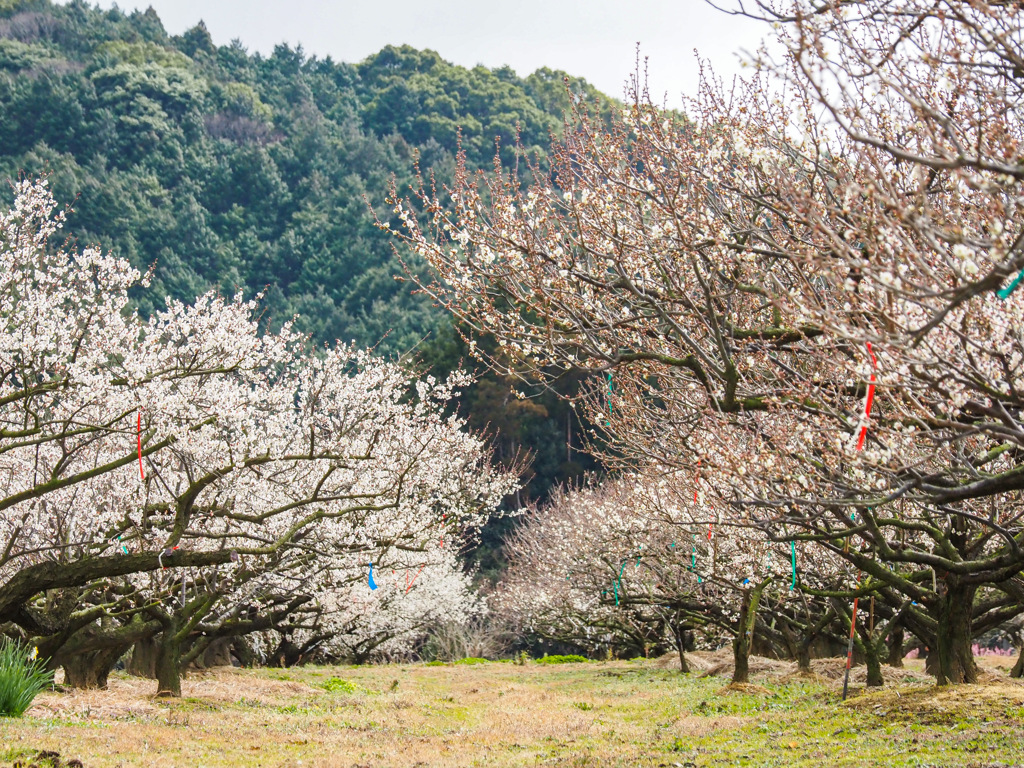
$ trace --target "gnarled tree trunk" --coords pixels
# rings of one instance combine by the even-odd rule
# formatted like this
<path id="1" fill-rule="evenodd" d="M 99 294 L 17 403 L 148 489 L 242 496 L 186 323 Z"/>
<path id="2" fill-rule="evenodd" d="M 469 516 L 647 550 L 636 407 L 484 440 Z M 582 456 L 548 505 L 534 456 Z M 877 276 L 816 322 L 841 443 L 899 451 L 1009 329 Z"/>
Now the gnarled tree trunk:
<path id="1" fill-rule="evenodd" d="M 65 673 L 65 685 L 75 688 L 106 688 L 109 674 L 125 649 L 122 645 L 99 650 L 89 651 L 70 655 L 62 659 L 62 663 Z"/>
<path id="2" fill-rule="evenodd" d="M 296 665 L 299 661 L 302 655 L 301 650 L 294 642 L 287 638 L 282 638 L 277 649 L 275 649 L 268 662 L 271 666 L 288 667 Z M 356 663 L 361 664 L 368 660 L 369 656 L 369 651 L 364 658 L 360 658 L 358 654 Z"/>
<path id="3" fill-rule="evenodd" d="M 192 662 L 192 666 L 199 669 L 206 669 L 221 666 L 232 666 L 231 653 L 231 638 L 218 638 L 209 643 L 198 658 Z"/>
<path id="4" fill-rule="evenodd" d="M 231 645 L 231 652 L 242 667 L 251 667 L 255 665 L 258 660 L 249 641 L 244 637 L 237 637 L 232 640 Z"/>
<path id="5" fill-rule="evenodd" d="M 1010 671 L 1010 677 L 1015 678 L 1024 678 L 1024 645 L 1022 645 L 1021 651 L 1015 664 Z"/>
<path id="6" fill-rule="evenodd" d="M 147 623 L 135 616 L 128 624 L 119 626 L 108 620 L 84 626 L 68 635 L 64 634 L 51 637 L 40 647 L 50 657 L 48 664 L 50 668 L 64 667 L 66 684 L 73 687 L 89 688 L 106 686 L 108 675 L 118 660 L 134 643 L 155 631 L 155 623 Z"/>
<path id="7" fill-rule="evenodd" d="M 978 670 L 974 660 L 972 646 L 972 616 L 975 587 L 961 584 L 958 577 L 950 573 L 945 580 L 945 589 L 939 591 L 938 621 L 933 652 L 935 657 L 935 672 L 938 685 L 976 683 L 978 679 Z"/>
<path id="8" fill-rule="evenodd" d="M 879 687 L 884 685 L 884 680 L 881 669 L 880 655 L 876 644 L 869 635 L 864 642 L 864 652 L 867 675 L 866 684 L 869 687 Z"/>
<path id="9" fill-rule="evenodd" d="M 876 638 L 869 623 L 868 627 L 863 624 L 856 631 L 859 640 L 858 649 L 863 655 L 866 668 L 866 687 L 880 687 L 884 685 L 884 680 L 881 669 L 880 648 L 882 638 Z"/>

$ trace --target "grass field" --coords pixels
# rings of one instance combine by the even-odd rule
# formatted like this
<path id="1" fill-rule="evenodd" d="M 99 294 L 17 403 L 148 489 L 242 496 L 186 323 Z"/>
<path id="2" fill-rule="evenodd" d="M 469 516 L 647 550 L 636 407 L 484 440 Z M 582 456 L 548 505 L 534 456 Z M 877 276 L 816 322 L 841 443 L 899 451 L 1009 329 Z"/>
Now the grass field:
<path id="1" fill-rule="evenodd" d="M 776 667 L 754 676 L 757 684 L 732 690 L 723 678 L 678 674 L 666 660 L 545 665 L 504 663 L 218 670 L 186 679 L 181 700 L 154 699 L 155 683 L 115 673 L 107 691 L 45 693 L 22 719 L 0 719 L 0 765 L 82 765 L 86 768 L 122 766 L 522 766 L 545 765 L 572 766 L 1002 766 L 1024 764 L 1024 686 L 993 670 L 981 686 L 939 689 L 904 672 L 900 683 L 866 695 L 859 685 L 849 703 L 840 702 L 838 677 L 798 678 Z M 41 749 L 61 755 L 47 763 L 36 756 Z"/>

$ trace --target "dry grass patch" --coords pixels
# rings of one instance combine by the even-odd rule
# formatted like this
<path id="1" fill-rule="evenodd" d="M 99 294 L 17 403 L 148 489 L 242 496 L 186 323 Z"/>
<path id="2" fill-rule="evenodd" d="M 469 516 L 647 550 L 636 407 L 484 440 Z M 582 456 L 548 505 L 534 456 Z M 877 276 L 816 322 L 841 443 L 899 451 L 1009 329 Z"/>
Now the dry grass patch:
<path id="1" fill-rule="evenodd" d="M 487 664 L 443 666 L 407 665 L 276 670 L 219 670 L 185 680 L 182 699 L 156 699 L 154 682 L 115 674 L 107 691 L 45 693 L 24 719 L 0 722 L 0 767 L 45 748 L 81 760 L 86 768 L 157 766 L 358 768 L 362 766 L 536 766 L 809 765 L 969 765 L 981 757 L 1024 763 L 1024 747 L 1018 738 L 1024 719 L 1016 685 L 983 693 L 971 688 L 971 706 L 949 711 L 909 709 L 906 719 L 879 716 L 900 703 L 893 688 L 870 704 L 841 706 L 833 680 L 780 679 L 786 663 L 754 664 L 756 685 L 732 687 L 722 696 L 722 678 L 682 674 L 647 661 L 552 665 Z M 914 686 L 901 686 L 900 695 L 925 702 Z M 717 659 L 703 659 L 710 668 Z"/>

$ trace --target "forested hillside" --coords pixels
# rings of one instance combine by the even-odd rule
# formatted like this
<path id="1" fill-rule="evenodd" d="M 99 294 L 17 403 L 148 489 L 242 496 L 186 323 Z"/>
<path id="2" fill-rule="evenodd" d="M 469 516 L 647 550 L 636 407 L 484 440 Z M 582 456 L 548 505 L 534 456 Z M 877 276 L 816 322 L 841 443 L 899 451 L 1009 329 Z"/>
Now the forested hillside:
<path id="1" fill-rule="evenodd" d="M 376 229 L 367 202 L 379 210 L 392 173 L 405 186 L 418 153 L 422 165 L 450 178 L 459 137 L 472 165 L 490 166 L 497 136 L 509 161 L 517 125 L 523 145 L 542 156 L 552 131 L 559 132 L 569 100 L 564 73 L 543 69 L 521 79 L 510 69 L 458 68 L 431 51 L 389 47 L 359 63 L 342 63 L 281 45 L 269 57 L 249 53 L 241 40 L 217 47 L 202 22 L 179 37 L 168 35 L 155 12 L 100 11 L 79 0 L 60 6 L 45 0 L 0 0 L 0 175 L 7 179 L 47 172 L 58 200 L 75 202 L 65 230 L 82 245 L 96 243 L 155 275 L 150 288 L 134 296 L 143 315 L 162 305 L 166 295 L 187 301 L 213 286 L 230 295 L 240 288 L 248 297 L 264 290 L 265 319 L 272 328 L 298 313 L 298 326 L 319 342 L 352 341 L 395 355 L 417 348 L 424 363 L 444 371 L 462 356 L 448 318 L 395 277 L 402 273 L 388 238 Z M 579 473 L 565 444 L 567 413 L 555 400 L 518 406 L 498 381 L 469 396 L 477 402 L 474 422 L 503 428 L 503 449 L 511 453 L 522 440 L 534 444 L 544 485 Z M 591 101 L 611 102 L 581 79 L 570 79 L 570 92 Z"/>
<path id="2" fill-rule="evenodd" d="M 437 324 L 439 315 L 392 278 L 397 271 L 387 239 L 375 231 L 363 197 L 378 206 L 389 175 L 408 178 L 416 151 L 425 166 L 450 168 L 460 127 L 465 148 L 474 164 L 489 165 L 498 134 L 510 146 L 517 124 L 525 147 L 545 147 L 551 130 L 558 130 L 567 99 L 560 72 L 541 70 L 522 80 L 509 69 L 463 68 L 446 63 L 435 52 L 389 47 L 357 65 L 312 57 L 282 44 L 268 57 L 248 53 L 241 41 L 217 48 L 201 22 L 182 36 L 168 36 L 155 12 L 102 12 L 78 0 L 62 6 L 33 0 L 7 0 L 0 26 L 0 171 L 6 178 L 48 170 L 58 199 L 79 199 L 68 226 L 81 243 L 97 242 L 143 269 L 155 264 L 154 286 L 137 300 L 144 313 L 166 295 L 187 300 L 214 285 L 229 293 L 240 287 L 250 294 L 266 289 L 268 316 L 274 323 L 299 312 L 301 327 L 320 339 L 378 343 L 387 351 L 406 351 Z M 575 81 L 572 88 L 590 98 L 599 96 L 585 81 Z"/>

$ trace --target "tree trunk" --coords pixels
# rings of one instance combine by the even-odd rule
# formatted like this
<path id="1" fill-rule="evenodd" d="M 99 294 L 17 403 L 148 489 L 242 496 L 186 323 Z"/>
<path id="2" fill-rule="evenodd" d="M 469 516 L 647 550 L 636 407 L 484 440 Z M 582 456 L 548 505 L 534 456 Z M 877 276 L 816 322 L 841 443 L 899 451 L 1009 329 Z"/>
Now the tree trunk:
<path id="1" fill-rule="evenodd" d="M 741 606 L 736 635 L 734 639 L 734 673 L 732 679 L 733 683 L 749 683 L 749 672 L 748 661 L 755 628 L 757 611 L 762 592 L 765 586 L 770 582 L 766 581 L 743 592 Z"/>
<path id="2" fill-rule="evenodd" d="M 688 673 L 690 670 L 685 655 L 685 630 L 676 624 L 673 628 L 680 662 L 680 669 L 681 673 Z"/>
<path id="3" fill-rule="evenodd" d="M 137 641 L 133 647 L 126 670 L 131 675 L 152 679 L 156 679 L 156 661 L 158 653 L 158 636 Z"/>
<path id="4" fill-rule="evenodd" d="M 231 642 L 230 638 L 218 638 L 210 643 L 201 656 L 201 660 L 197 660 L 196 666 L 200 668 L 211 668 L 221 666 L 232 666 L 231 656 L 230 652 Z"/>
<path id="5" fill-rule="evenodd" d="M 65 672 L 65 685 L 79 689 L 100 688 L 104 690 L 107 686 L 109 673 L 123 652 L 125 646 L 119 646 L 106 649 L 75 654 L 63 659 L 62 665 Z"/>
<path id="6" fill-rule="evenodd" d="M 857 631 L 857 638 L 859 642 L 857 648 L 863 655 L 866 668 L 866 687 L 880 687 L 884 685 L 884 680 L 881 669 L 880 648 L 881 642 L 876 640 L 870 628 L 862 624 Z"/>
<path id="7" fill-rule="evenodd" d="M 241 667 L 253 667 L 257 661 L 256 656 L 248 640 L 244 637 L 238 637 L 233 640 L 231 644 L 231 652 L 237 660 Z"/>
<path id="8" fill-rule="evenodd" d="M 181 643 L 177 636 L 177 621 L 165 628 L 159 637 L 158 647 L 155 662 L 155 674 L 158 685 L 158 696 L 181 697 Z"/>
<path id="9" fill-rule="evenodd" d="M 780 625 L 781 635 L 785 644 L 786 654 L 784 658 L 795 659 L 799 656 L 799 650 L 800 640 L 794 633 L 789 621 L 781 617 Z"/>
<path id="10" fill-rule="evenodd" d="M 887 664 L 892 667 L 903 667 L 904 651 L 904 630 L 901 624 L 898 623 L 892 627 L 889 635 Z"/>
<path id="11" fill-rule="evenodd" d="M 1024 678 L 1024 645 L 1022 645 L 1021 651 L 1015 664 L 1010 671 L 1010 677 L 1015 678 Z"/>
<path id="12" fill-rule="evenodd" d="M 296 665 L 299 661 L 301 657 L 301 650 L 292 640 L 283 637 L 277 648 L 273 653 L 268 661 L 268 665 L 282 667 L 291 667 Z M 369 657 L 369 649 L 362 660 L 356 662 L 360 664 L 364 663 Z"/>
<path id="13" fill-rule="evenodd" d="M 811 645 L 813 641 L 813 637 L 807 637 L 799 642 L 797 646 L 797 652 L 796 657 L 798 665 L 798 671 L 802 673 L 811 673 Z"/>
<path id="14" fill-rule="evenodd" d="M 864 644 L 865 660 L 867 674 L 866 685 L 869 687 L 879 687 L 884 685 L 884 680 L 881 669 L 881 664 L 877 646 L 870 637 Z"/>
<path id="15" fill-rule="evenodd" d="M 978 679 L 978 670 L 974 660 L 972 646 L 972 615 L 975 587 L 960 585 L 956 577 L 951 574 L 946 579 L 946 588 L 939 591 L 938 622 L 934 652 L 936 657 L 936 676 L 938 685 L 976 683 Z"/>

